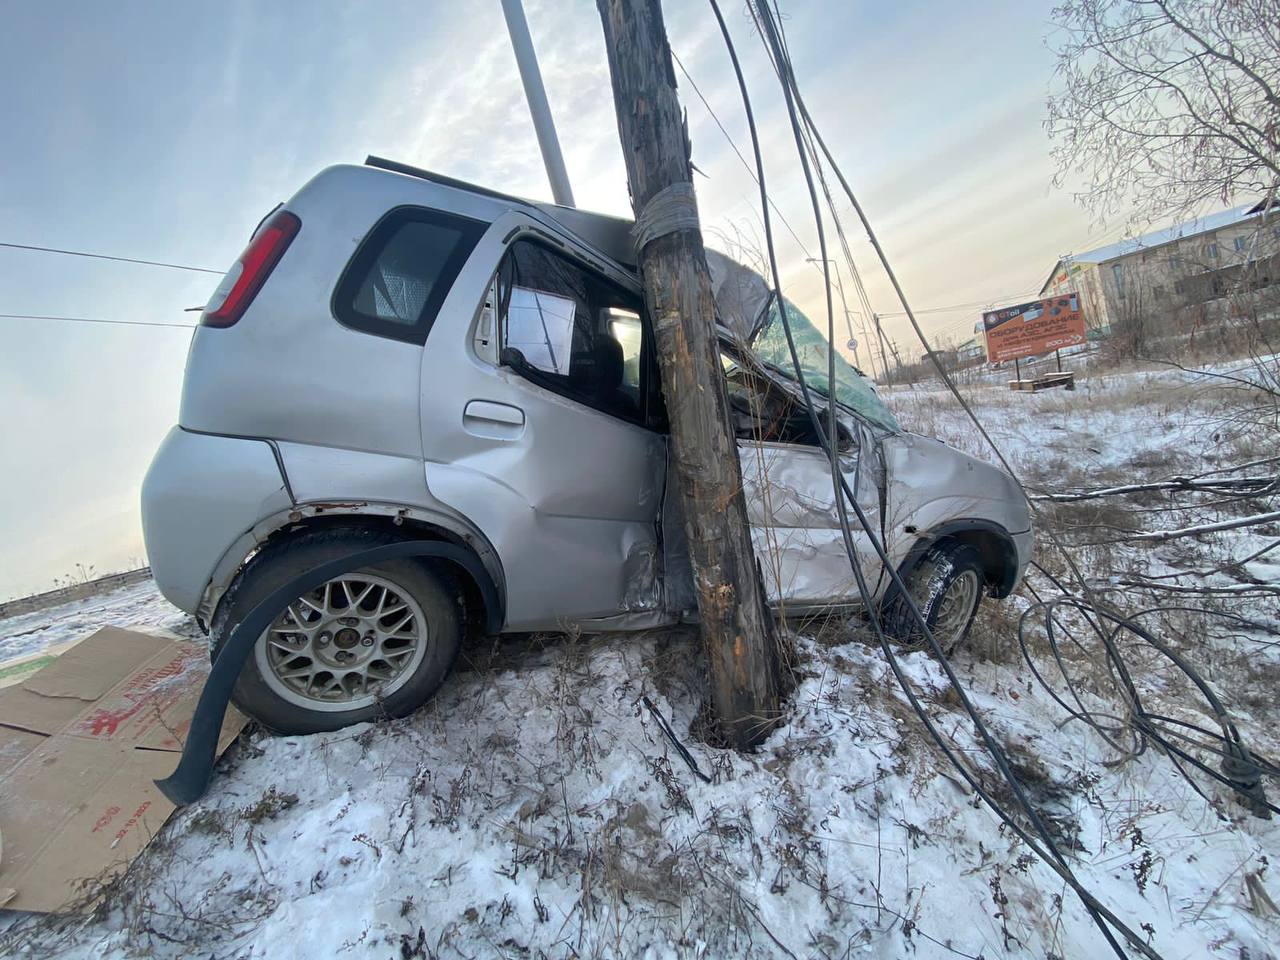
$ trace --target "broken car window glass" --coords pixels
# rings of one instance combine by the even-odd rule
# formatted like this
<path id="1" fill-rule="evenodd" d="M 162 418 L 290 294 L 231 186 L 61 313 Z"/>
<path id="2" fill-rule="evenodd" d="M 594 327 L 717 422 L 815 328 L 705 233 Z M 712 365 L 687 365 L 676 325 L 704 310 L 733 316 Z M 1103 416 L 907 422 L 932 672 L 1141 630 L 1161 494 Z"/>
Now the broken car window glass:
<path id="1" fill-rule="evenodd" d="M 878 395 L 870 381 L 862 375 L 837 351 L 835 355 L 836 381 L 835 400 L 872 424 L 894 432 L 901 432 L 901 428 L 892 413 Z M 828 378 L 828 344 L 826 339 L 809 319 L 797 307 L 787 302 L 787 316 L 806 384 L 823 398 L 830 397 Z M 767 321 L 752 342 L 752 352 L 769 367 L 789 379 L 796 379 L 784 328 L 776 299 L 769 308 Z"/>
<path id="2" fill-rule="evenodd" d="M 808 413 L 793 392 L 782 388 L 776 377 L 753 359 L 740 361 L 722 350 L 720 357 L 726 378 L 731 420 L 738 440 L 820 446 L 821 438 L 814 430 Z M 844 423 L 837 425 L 839 450 L 847 451 L 855 440 Z"/>

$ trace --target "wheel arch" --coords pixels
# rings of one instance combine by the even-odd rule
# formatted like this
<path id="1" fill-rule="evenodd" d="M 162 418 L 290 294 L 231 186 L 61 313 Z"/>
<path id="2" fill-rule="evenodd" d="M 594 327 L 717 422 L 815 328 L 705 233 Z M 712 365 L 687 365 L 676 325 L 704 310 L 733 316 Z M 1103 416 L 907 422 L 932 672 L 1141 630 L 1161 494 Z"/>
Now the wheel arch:
<path id="1" fill-rule="evenodd" d="M 446 514 L 405 505 L 373 502 L 315 502 L 295 504 L 291 509 L 264 518 L 232 544 L 217 565 L 203 595 L 196 617 L 206 632 L 217 609 L 237 575 L 252 558 L 269 547 L 301 533 L 323 527 L 346 527 L 389 531 L 402 539 L 433 540 L 457 549 L 442 550 L 439 557 L 422 556 L 419 562 L 446 565 L 463 593 L 470 629 L 482 628 L 483 635 L 500 633 L 506 619 L 505 582 L 497 553 L 479 531 Z"/>
<path id="2" fill-rule="evenodd" d="M 928 550 L 944 541 L 952 541 L 970 545 L 976 548 L 982 558 L 984 575 L 992 597 L 999 599 L 1008 596 L 1016 585 L 1019 566 L 1017 548 L 1011 535 L 1002 525 L 994 521 L 978 518 L 949 520 L 920 534 L 899 565 L 899 573 L 904 576 L 914 569 Z"/>

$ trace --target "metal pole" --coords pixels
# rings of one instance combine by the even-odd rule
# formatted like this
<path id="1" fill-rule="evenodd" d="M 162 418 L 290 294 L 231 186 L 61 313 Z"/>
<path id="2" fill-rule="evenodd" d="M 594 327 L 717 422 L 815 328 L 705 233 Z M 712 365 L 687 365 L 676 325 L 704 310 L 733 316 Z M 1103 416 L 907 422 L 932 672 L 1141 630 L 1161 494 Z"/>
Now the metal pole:
<path id="1" fill-rule="evenodd" d="M 575 203 L 555 130 L 554 122 L 546 95 L 521 0 L 502 0 L 502 5 L 511 40 L 554 200 L 559 205 L 573 207 Z"/>
<path id="2" fill-rule="evenodd" d="M 851 314 L 847 304 L 843 287 L 842 276 L 838 262 L 829 258 L 824 261 L 818 258 L 808 257 L 806 261 L 814 264 L 829 263 L 834 267 L 838 291 L 845 317 L 848 331 L 849 339 L 856 344 L 851 318 Z M 859 366 L 857 345 L 853 346 L 855 367 Z M 874 365 L 873 367 L 873 380 L 874 378 Z"/>
<path id="3" fill-rule="evenodd" d="M 1057 370 L 1060 374 L 1062 371 L 1062 367 L 1061 360 L 1060 349 L 1055 351 L 1057 366 Z"/>

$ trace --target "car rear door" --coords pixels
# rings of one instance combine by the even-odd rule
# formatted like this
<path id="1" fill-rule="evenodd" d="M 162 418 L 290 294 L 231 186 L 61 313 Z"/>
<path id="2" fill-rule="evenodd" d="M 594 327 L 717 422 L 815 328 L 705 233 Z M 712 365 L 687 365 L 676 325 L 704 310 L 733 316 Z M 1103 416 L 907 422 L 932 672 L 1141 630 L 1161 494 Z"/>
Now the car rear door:
<path id="1" fill-rule="evenodd" d="M 508 630 L 565 628 L 568 624 L 635 614 L 657 616 L 660 608 L 657 518 L 664 485 L 665 436 L 654 424 L 651 339 L 641 325 L 642 297 L 621 273 L 606 271 L 575 256 L 570 246 L 531 232 L 507 243 L 473 329 L 490 357 L 433 355 L 438 345 L 428 342 L 423 371 L 423 428 L 427 483 L 431 493 L 478 525 L 499 555 L 506 583 Z M 432 392 L 435 376 L 451 386 L 445 393 Z"/>

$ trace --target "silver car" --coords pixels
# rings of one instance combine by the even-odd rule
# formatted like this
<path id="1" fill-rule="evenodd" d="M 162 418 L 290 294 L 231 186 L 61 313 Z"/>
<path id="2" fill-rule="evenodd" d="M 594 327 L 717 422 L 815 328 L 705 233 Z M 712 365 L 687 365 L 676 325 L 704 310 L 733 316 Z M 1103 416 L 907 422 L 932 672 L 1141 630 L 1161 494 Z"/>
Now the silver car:
<path id="1" fill-rule="evenodd" d="M 442 558 L 393 561 L 334 580 L 289 604 L 258 642 L 239 679 L 234 700 L 243 710 L 278 732 L 312 732 L 414 710 L 439 687 L 467 636 L 547 630 L 631 630 L 670 624 L 697 616 L 681 508 L 672 478 L 663 398 L 627 221 L 523 200 L 375 158 L 326 169 L 265 218 L 210 300 L 190 346 L 179 420 L 156 453 L 141 493 L 146 546 L 156 583 L 165 596 L 208 629 L 214 654 L 255 603 L 317 564 L 396 539 L 434 539 L 451 547 Z M 1010 476 L 937 441 L 903 432 L 868 380 L 838 356 L 836 383 L 828 383 L 827 341 L 792 304 L 785 305 L 809 383 L 821 403 L 837 405 L 840 464 L 858 500 L 945 645 L 966 633 L 983 595 L 1010 594 L 1030 558 L 1031 526 L 1026 500 Z M 722 355 L 754 540 L 771 601 L 782 616 L 861 605 L 838 526 L 829 463 L 810 427 L 783 338 L 780 306 L 758 274 L 711 253 Z M 865 537 L 857 554 L 891 629 L 906 638 L 912 627 Z"/>

